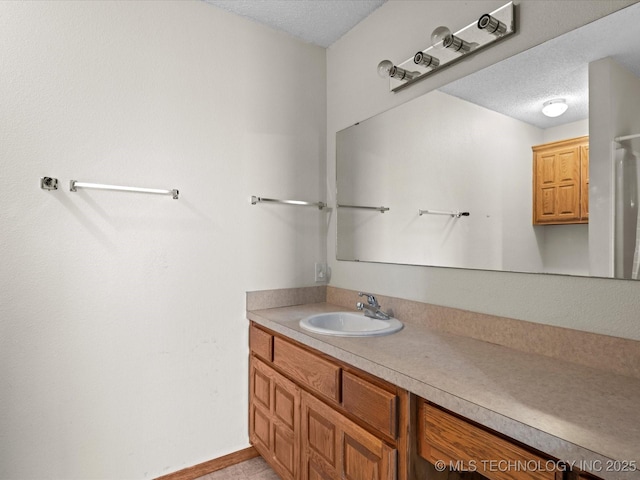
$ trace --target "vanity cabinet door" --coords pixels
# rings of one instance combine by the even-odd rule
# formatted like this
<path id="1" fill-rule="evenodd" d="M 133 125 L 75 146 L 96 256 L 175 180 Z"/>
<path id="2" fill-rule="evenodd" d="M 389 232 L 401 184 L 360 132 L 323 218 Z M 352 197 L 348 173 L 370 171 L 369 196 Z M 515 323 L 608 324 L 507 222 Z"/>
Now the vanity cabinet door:
<path id="1" fill-rule="evenodd" d="M 349 420 L 338 412 L 321 401 L 302 391 L 301 396 L 301 434 L 302 480 L 396 480 L 396 464 L 397 450 L 389 446 L 384 442 Z"/>
<path id="2" fill-rule="evenodd" d="M 250 440 L 253 445 L 283 479 L 292 480 L 299 478 L 299 451 L 300 391 L 297 386 L 252 355 L 250 361 L 250 401 L 249 428 Z"/>
<path id="3" fill-rule="evenodd" d="M 588 219 L 588 136 L 576 138 L 532 147 L 534 157 L 533 180 L 533 225 L 577 223 L 586 223 Z"/>

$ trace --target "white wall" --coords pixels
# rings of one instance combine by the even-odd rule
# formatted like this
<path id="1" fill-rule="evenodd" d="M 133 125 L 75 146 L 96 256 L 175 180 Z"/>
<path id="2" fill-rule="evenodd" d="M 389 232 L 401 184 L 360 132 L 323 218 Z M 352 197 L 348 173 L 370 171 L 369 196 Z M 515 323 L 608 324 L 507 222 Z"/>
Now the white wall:
<path id="1" fill-rule="evenodd" d="M 197 1 L 0 2 L 0 226 L 0 259 L 0 478 L 107 479 L 152 478 L 247 447 L 247 342 L 244 297 L 246 290 L 313 285 L 313 262 L 326 259 L 325 234 L 327 215 L 315 209 L 249 204 L 249 195 L 320 200 L 324 197 L 326 118 L 325 51 Z M 68 192 L 69 179 L 139 186 L 180 189 L 180 198 L 97 191 Z M 61 189 L 52 193 L 39 189 L 40 176 L 58 177 Z"/>
<path id="2" fill-rule="evenodd" d="M 439 25 L 450 25 L 452 29 L 460 28 L 481 15 L 502 5 L 502 1 L 484 0 L 472 2 L 437 0 L 426 2 L 392 1 L 386 3 L 329 49 L 327 54 L 328 84 L 328 150 L 327 178 L 330 200 L 335 200 L 335 132 L 456 79 L 550 39 L 634 2 L 630 1 L 579 1 L 571 2 L 522 0 L 518 5 L 519 33 L 501 43 L 396 94 L 388 92 L 388 83 L 377 76 L 376 65 L 383 59 L 404 60 L 426 46 L 431 31 Z M 640 307 L 640 284 L 628 281 L 548 275 L 537 275 L 335 261 L 335 220 L 330 224 L 328 251 L 332 272 L 332 286 L 364 290 L 509 317 L 631 338 L 640 339 L 640 327 L 636 313 Z"/>
<path id="3" fill-rule="evenodd" d="M 590 189 L 590 237 L 600 250 L 609 254 L 600 256 L 592 255 L 590 261 L 593 271 L 600 272 L 615 271 L 616 276 L 631 278 L 631 269 L 633 262 L 635 243 L 637 211 L 637 182 L 631 183 L 632 194 L 624 201 L 623 191 L 630 191 L 617 180 L 619 169 L 626 169 L 625 181 L 637 178 L 636 160 L 631 153 L 631 143 L 625 142 L 616 154 L 613 141 L 615 137 L 640 133 L 640 79 L 609 57 L 591 63 L 589 67 L 589 82 L 594 87 L 590 94 L 590 115 L 593 133 L 590 138 L 590 167 L 592 171 Z M 615 207 L 616 196 L 621 208 Z"/>
<path id="4" fill-rule="evenodd" d="M 589 224 L 576 224 L 574 225 L 548 225 L 535 227 L 541 239 L 541 252 L 543 260 L 545 273 L 556 273 L 589 276 Z M 578 121 L 543 130 L 543 143 L 548 143 L 582 136 L 589 135 L 589 128 L 588 119 Z"/>
<path id="5" fill-rule="evenodd" d="M 339 132 L 337 139 L 338 157 L 338 199 L 340 204 L 386 206 L 390 208 L 388 213 L 341 208 L 338 213 L 339 233 L 338 256 L 342 259 L 502 270 L 508 262 L 509 269 L 519 271 L 542 271 L 539 249 L 531 222 L 531 146 L 541 143 L 542 131 L 531 125 L 439 91 L 434 91 L 408 103 Z M 418 215 L 418 209 L 470 211 L 470 216 L 457 218 L 445 215 Z"/>

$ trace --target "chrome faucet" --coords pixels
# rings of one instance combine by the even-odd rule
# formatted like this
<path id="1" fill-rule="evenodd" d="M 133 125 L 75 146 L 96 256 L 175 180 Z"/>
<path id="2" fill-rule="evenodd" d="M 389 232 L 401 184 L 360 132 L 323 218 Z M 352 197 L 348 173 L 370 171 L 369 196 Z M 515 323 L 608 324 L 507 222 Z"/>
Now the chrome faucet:
<path id="1" fill-rule="evenodd" d="M 392 312 L 387 313 L 380 309 L 380 306 L 375 296 L 374 295 L 362 292 L 357 293 L 360 297 L 365 296 L 367 299 L 367 304 L 360 302 L 355 303 L 358 310 L 364 311 L 365 316 L 372 318 L 385 320 L 389 320 L 392 316 Z"/>

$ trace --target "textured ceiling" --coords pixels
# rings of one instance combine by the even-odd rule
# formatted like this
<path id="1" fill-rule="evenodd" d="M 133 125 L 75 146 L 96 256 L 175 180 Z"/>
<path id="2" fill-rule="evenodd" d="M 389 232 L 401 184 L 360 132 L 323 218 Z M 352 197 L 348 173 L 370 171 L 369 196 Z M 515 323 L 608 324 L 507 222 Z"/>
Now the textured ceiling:
<path id="1" fill-rule="evenodd" d="M 203 0 L 207 3 L 227 10 L 271 27 L 288 33 L 306 42 L 327 48 L 387 0 Z"/>
<path id="2" fill-rule="evenodd" d="M 611 57 L 640 77 L 640 2 L 599 20 L 454 82 L 440 89 L 445 92 L 544 129 L 588 118 L 588 63 L 606 57 Z M 549 119 L 541 113 L 542 103 L 553 98 L 566 98 L 569 108 L 563 116 Z"/>

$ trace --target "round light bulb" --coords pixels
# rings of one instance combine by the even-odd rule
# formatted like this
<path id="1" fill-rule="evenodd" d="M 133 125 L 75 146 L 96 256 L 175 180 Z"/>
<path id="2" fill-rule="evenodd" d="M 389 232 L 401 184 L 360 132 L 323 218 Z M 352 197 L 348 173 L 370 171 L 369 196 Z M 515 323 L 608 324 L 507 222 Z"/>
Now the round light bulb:
<path id="1" fill-rule="evenodd" d="M 432 32 L 431 37 L 432 46 L 437 49 L 444 49 L 446 41 L 450 36 L 451 38 L 451 33 L 450 29 L 445 26 L 439 26 Z"/>
<path id="2" fill-rule="evenodd" d="M 567 102 L 563 99 L 555 99 L 547 101 L 543 105 L 542 112 L 545 116 L 552 117 L 557 117 L 565 113 L 568 108 Z"/>
<path id="3" fill-rule="evenodd" d="M 387 60 L 382 60 L 379 64 L 377 68 L 378 73 L 380 77 L 386 78 L 390 76 L 394 67 L 394 65 L 391 61 Z"/>

